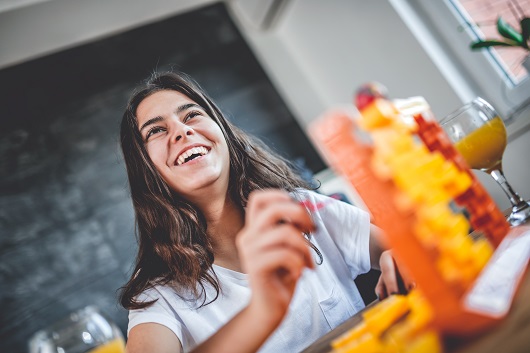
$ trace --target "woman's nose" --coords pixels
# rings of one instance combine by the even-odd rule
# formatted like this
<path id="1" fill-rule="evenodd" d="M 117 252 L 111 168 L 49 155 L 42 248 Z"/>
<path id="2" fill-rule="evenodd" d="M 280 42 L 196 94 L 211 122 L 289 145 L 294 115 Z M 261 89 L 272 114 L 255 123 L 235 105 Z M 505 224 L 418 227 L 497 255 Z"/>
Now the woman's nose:
<path id="1" fill-rule="evenodd" d="M 175 130 L 175 133 L 172 138 L 172 141 L 176 142 L 181 140 L 183 137 L 184 136 L 189 136 L 193 134 L 193 129 L 190 127 L 184 124 L 182 124 L 180 123 Z"/>

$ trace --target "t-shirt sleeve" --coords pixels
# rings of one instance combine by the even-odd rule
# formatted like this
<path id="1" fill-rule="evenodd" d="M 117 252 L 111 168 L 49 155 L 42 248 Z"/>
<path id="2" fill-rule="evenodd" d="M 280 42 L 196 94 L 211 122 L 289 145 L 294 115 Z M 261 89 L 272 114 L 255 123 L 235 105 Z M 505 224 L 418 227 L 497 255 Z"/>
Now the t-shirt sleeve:
<path id="1" fill-rule="evenodd" d="M 148 307 L 141 309 L 129 310 L 129 318 L 127 334 L 128 336 L 131 329 L 139 324 L 148 323 L 155 323 L 160 324 L 170 329 L 178 338 L 182 344 L 184 344 L 183 339 L 182 325 L 177 318 L 178 316 L 168 303 L 162 294 L 155 288 L 154 289 L 150 289 L 141 294 L 138 298 L 139 301 L 151 301 L 157 299 L 159 299 Z"/>
<path id="2" fill-rule="evenodd" d="M 369 247 L 370 235 L 370 218 L 367 212 L 359 208 L 342 201 L 337 200 L 314 192 L 310 192 L 306 195 L 316 206 L 317 210 L 313 210 L 313 218 L 318 228 L 321 227 L 326 231 L 321 234 L 328 233 L 330 238 L 334 243 L 349 269 L 353 277 L 368 272 L 371 268 Z M 325 241 L 325 239 L 317 240 L 318 241 Z M 321 233 L 316 233 L 316 236 Z"/>

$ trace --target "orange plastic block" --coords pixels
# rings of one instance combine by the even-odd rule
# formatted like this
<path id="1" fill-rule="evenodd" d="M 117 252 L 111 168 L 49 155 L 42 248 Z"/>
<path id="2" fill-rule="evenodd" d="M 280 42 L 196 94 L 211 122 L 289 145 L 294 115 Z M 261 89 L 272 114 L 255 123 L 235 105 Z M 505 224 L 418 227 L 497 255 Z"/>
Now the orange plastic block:
<path id="1" fill-rule="evenodd" d="M 427 352 L 432 353 L 439 353 L 443 352 L 443 346 L 441 341 L 438 335 L 435 331 L 429 331 L 420 335 L 414 340 L 412 342 L 402 353 L 423 353 Z"/>
<path id="2" fill-rule="evenodd" d="M 401 295 L 392 295 L 374 307 L 363 314 L 363 318 L 369 332 L 373 333 L 375 335 L 380 335 L 383 331 L 387 329 L 395 322 L 409 312 L 409 304 L 405 296 Z"/>
<path id="3" fill-rule="evenodd" d="M 369 332 L 368 327 L 365 322 L 362 322 L 357 325 L 348 331 L 331 342 L 331 346 L 335 349 L 346 347 L 348 345 L 352 345 L 353 342 L 357 342 L 361 340 L 363 336 L 367 335 L 371 335 L 370 330 Z"/>
<path id="4" fill-rule="evenodd" d="M 372 102 L 363 109 L 363 119 L 361 123 L 361 127 L 366 130 L 370 130 L 374 128 L 381 127 L 389 124 L 393 122 L 393 120 L 387 117 L 398 113 L 397 109 L 388 101 L 384 99 L 376 99 Z"/>
<path id="5" fill-rule="evenodd" d="M 394 351 L 401 353 L 410 351 L 416 349 L 418 343 L 422 341 L 422 337 L 426 335 L 430 335 L 434 334 L 435 336 L 430 338 L 435 340 L 431 343 L 437 343 L 439 349 L 435 350 L 431 350 L 419 351 L 422 352 L 442 352 L 442 345 L 441 340 L 435 330 L 429 329 L 424 326 L 418 329 L 411 320 L 413 316 L 410 316 L 402 323 L 393 327 L 386 332 L 382 340 L 385 347 L 392 347 Z M 432 347 L 436 348 L 436 344 Z"/>
<path id="6" fill-rule="evenodd" d="M 349 181 L 359 194 L 375 218 L 375 223 L 384 230 L 388 243 L 392 247 L 397 260 L 413 278 L 429 302 L 433 304 L 433 325 L 442 332 L 457 334 L 473 334 L 489 326 L 497 320 L 490 317 L 464 311 L 460 302 L 466 286 L 449 283 L 440 272 L 434 259 L 442 253 L 438 248 L 438 231 L 434 231 L 432 248 L 426 247 L 423 241 L 415 234 L 415 230 L 423 227 L 418 222 L 417 209 L 425 206 L 409 201 L 409 207 L 397 207 L 396 200 L 404 200 L 403 192 L 394 185 L 392 169 L 389 174 L 390 178 L 380 179 L 372 167 L 374 154 L 374 149 L 356 139 L 355 124 L 351 118 L 339 112 L 333 112 L 312 124 L 309 133 L 323 153 L 329 164 Z M 392 124 L 389 118 L 372 121 L 384 121 L 384 124 L 368 124 L 375 128 L 380 125 L 390 128 Z M 454 186 L 449 183 L 442 183 L 448 186 L 449 191 Z M 431 190 L 424 190 L 425 194 Z"/>
<path id="7" fill-rule="evenodd" d="M 382 353 L 387 351 L 380 340 L 372 335 L 364 335 L 358 340 L 350 342 L 344 346 L 334 349 L 334 353 Z"/>
<path id="8" fill-rule="evenodd" d="M 325 157 L 328 163 L 340 174 L 344 175 L 357 190 L 363 190 L 362 198 L 371 199 L 377 199 L 381 200 L 369 208 L 372 219 L 372 223 L 378 225 L 380 218 L 392 211 L 393 205 L 387 196 L 382 197 L 381 189 L 377 189 L 373 187 L 373 181 L 376 177 L 371 169 L 366 167 L 371 163 L 372 151 L 369 147 L 357 143 L 353 136 L 356 126 L 352 118 L 341 111 L 331 111 L 326 116 L 325 120 L 320 124 L 313 124 L 309 129 L 309 134 L 314 138 L 317 143 L 316 145 Z M 381 186 L 385 190 L 390 187 L 390 183 L 386 186 Z"/>

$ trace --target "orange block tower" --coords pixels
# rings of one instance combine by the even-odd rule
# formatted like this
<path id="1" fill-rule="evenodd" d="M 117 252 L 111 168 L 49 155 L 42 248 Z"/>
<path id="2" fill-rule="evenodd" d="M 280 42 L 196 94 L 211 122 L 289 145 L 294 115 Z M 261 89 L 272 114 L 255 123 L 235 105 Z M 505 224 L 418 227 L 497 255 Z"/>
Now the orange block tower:
<path id="1" fill-rule="evenodd" d="M 492 325 L 499 319 L 467 310 L 463 304 L 463 298 L 488 261 L 494 250 L 508 232 L 509 226 L 501 212 L 470 170 L 466 163 L 452 145 L 439 125 L 420 114 L 415 115 L 414 119 L 406 121 L 391 102 L 379 97 L 362 109 L 360 117 L 355 120 L 343 111 L 330 111 L 311 125 L 309 133 L 331 167 L 349 181 L 361 197 L 372 214 L 373 222 L 384 230 L 386 238 L 400 264 L 415 281 L 419 290 L 433 309 L 432 326 L 440 333 L 467 335 L 476 333 Z M 450 205 L 452 201 L 467 209 L 470 216 L 470 222 L 461 214 L 454 212 Z M 470 223 L 472 227 L 483 232 L 486 237 L 474 241 L 469 236 Z"/>

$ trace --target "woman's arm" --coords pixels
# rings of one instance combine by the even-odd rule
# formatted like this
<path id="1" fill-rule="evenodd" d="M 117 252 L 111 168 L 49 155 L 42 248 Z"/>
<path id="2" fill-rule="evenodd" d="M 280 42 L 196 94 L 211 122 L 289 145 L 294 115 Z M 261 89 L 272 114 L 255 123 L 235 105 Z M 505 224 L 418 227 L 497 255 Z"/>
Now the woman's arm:
<path id="1" fill-rule="evenodd" d="M 256 352 L 263 343 L 279 324 L 281 317 L 276 318 L 272 317 L 261 308 L 254 305 L 250 304 L 232 319 L 212 336 L 189 353 L 209 353 L 218 352 L 245 353 Z M 126 353 L 179 353 L 183 352 L 180 341 L 173 331 L 163 325 L 155 323 L 145 323 L 136 326 L 131 329 L 128 339 L 126 349 Z"/>
<path id="2" fill-rule="evenodd" d="M 245 353 L 256 352 L 280 323 L 283 316 L 275 318 L 262 311 L 266 308 L 256 307 L 250 304 L 207 340 L 192 351 L 192 353 L 208 353 L 212 352 L 221 353 Z"/>
<path id="3" fill-rule="evenodd" d="M 256 352 L 278 325 L 281 321 L 283 315 L 274 319 L 269 313 L 264 312 L 263 308 L 250 304 L 233 318 L 212 336 L 189 353 L 221 353 L 225 352 L 236 353 L 245 353 Z M 131 329 L 127 342 L 126 353 L 181 353 L 182 349 L 181 344 L 177 336 L 168 328 L 162 325 L 155 323 L 147 323 L 138 325 Z"/>
<path id="4" fill-rule="evenodd" d="M 146 353 L 150 352 L 165 353 L 182 353 L 182 346 L 177 336 L 168 328 L 160 324 L 154 323 L 143 323 L 132 328 L 129 333 L 126 348 L 126 353 Z"/>
<path id="5" fill-rule="evenodd" d="M 377 269 L 381 271 L 381 275 L 376 286 L 375 291 L 380 300 L 391 294 L 405 294 L 414 286 L 412 281 L 403 276 L 403 269 L 400 270 L 391 252 L 385 244 L 383 233 L 381 229 L 371 224 L 370 233 L 370 256 L 372 268 Z"/>

